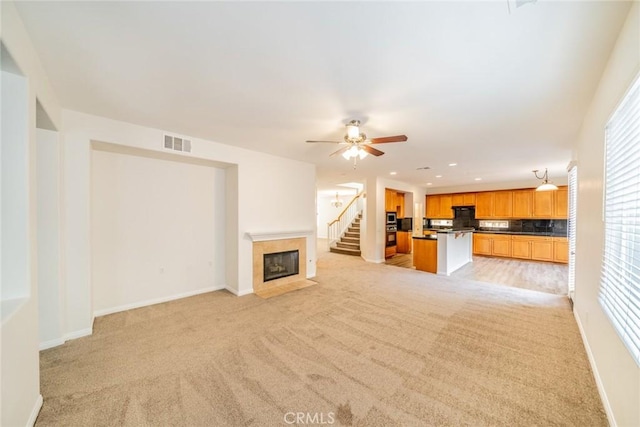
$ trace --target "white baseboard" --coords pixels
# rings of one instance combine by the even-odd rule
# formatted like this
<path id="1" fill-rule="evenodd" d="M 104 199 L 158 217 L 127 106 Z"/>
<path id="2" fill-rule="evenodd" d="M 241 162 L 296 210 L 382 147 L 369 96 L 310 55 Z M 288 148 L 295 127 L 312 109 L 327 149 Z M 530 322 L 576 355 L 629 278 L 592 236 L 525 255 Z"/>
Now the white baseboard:
<path id="1" fill-rule="evenodd" d="M 40 351 L 55 347 L 61 345 L 65 343 L 65 339 L 63 338 L 59 338 L 57 339 L 50 340 L 43 342 L 40 343 L 39 348 Z"/>
<path id="2" fill-rule="evenodd" d="M 94 317 L 98 317 L 128 310 L 147 306 L 166 302 L 215 291 L 225 289 L 225 286 L 217 286 L 215 287 L 210 287 L 182 293 L 170 296 L 132 303 L 110 308 L 94 311 Z"/>
<path id="3" fill-rule="evenodd" d="M 235 289 L 228 287 L 223 288 L 237 296 L 242 296 L 246 295 L 253 294 L 253 290 L 252 289 L 250 290 L 238 291 Z"/>
<path id="4" fill-rule="evenodd" d="M 573 313 L 577 323 L 587 354 L 590 365 L 596 382 L 597 388 L 603 404 L 610 427 L 617 427 L 617 426 L 611 406 L 607 396 L 592 352 L 579 316 L 574 307 Z"/>
<path id="5" fill-rule="evenodd" d="M 369 259 L 362 257 L 366 262 L 380 264 L 385 262 L 385 259 Z"/>
<path id="6" fill-rule="evenodd" d="M 63 338 L 64 340 L 65 341 L 79 338 L 92 335 L 92 325 L 91 327 L 84 329 L 72 332 L 65 334 Z"/>
<path id="7" fill-rule="evenodd" d="M 26 425 L 30 427 L 33 427 L 35 423 L 43 404 L 43 396 L 39 393 Z"/>

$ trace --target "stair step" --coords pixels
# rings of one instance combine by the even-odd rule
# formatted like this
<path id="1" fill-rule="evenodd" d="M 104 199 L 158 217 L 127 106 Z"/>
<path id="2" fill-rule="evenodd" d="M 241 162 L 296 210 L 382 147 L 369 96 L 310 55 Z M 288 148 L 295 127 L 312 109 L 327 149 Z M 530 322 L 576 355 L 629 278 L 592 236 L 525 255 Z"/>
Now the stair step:
<path id="1" fill-rule="evenodd" d="M 359 238 L 360 234 L 359 232 L 352 232 L 348 231 L 344 233 L 344 237 Z"/>
<path id="2" fill-rule="evenodd" d="M 341 248 L 332 246 L 331 248 L 330 246 L 330 252 L 348 255 L 358 256 L 362 255 L 360 250 L 356 250 L 344 248 Z"/>
<path id="3" fill-rule="evenodd" d="M 354 249 L 358 250 L 361 248 L 360 247 L 359 243 L 354 243 L 342 242 L 338 241 L 340 242 L 336 242 L 336 246 L 341 248 Z"/>
<path id="4" fill-rule="evenodd" d="M 359 237 L 353 237 L 345 236 L 341 238 L 341 241 L 347 243 L 355 243 L 359 244 L 360 240 Z"/>
<path id="5" fill-rule="evenodd" d="M 348 232 L 355 232 L 359 233 L 360 232 L 360 228 L 359 226 L 357 227 L 350 226 L 349 228 L 348 226 Z"/>

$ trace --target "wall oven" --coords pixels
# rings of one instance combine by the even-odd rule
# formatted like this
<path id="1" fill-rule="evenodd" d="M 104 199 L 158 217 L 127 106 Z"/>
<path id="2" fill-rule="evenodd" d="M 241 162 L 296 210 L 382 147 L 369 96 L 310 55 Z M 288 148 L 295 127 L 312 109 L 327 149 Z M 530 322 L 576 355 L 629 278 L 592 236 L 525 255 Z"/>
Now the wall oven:
<path id="1" fill-rule="evenodd" d="M 396 246 L 397 227 L 394 225 L 387 225 L 386 230 L 385 241 L 385 245 L 388 247 L 392 246 Z"/>

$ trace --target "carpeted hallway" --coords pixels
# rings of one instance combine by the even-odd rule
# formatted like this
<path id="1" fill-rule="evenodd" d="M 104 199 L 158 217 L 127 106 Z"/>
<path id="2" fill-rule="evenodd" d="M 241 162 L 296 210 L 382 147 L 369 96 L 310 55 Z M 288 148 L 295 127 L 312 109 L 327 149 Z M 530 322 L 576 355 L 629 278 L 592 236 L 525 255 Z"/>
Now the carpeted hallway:
<path id="1" fill-rule="evenodd" d="M 37 426 L 87 426 L 102 425 L 267 426 L 288 425 L 293 413 L 308 413 L 307 423 L 363 426 L 482 425 L 503 426 L 550 425 L 598 426 L 608 425 L 580 337 L 566 297 L 454 278 L 429 275 L 414 270 L 366 263 L 359 258 L 323 252 L 319 254 L 317 285 L 267 300 L 251 295 L 239 298 L 222 291 L 97 318 L 93 335 L 41 353 L 41 386 L 44 402 Z"/>

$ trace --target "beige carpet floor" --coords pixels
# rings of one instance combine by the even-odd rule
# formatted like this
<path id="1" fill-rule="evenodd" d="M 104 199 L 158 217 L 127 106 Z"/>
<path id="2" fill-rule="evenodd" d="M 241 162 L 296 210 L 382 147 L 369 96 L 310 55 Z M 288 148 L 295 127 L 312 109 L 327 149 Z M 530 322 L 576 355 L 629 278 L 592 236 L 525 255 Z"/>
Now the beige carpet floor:
<path id="1" fill-rule="evenodd" d="M 359 426 L 531 426 L 535 425 L 604 426 L 607 422 L 567 297 L 455 278 L 441 277 L 392 266 L 369 264 L 355 257 L 321 252 L 316 285 L 266 300 L 253 295 L 239 298 L 221 291 L 97 318 L 93 335 L 41 352 L 41 388 L 45 401 L 36 426 L 280 426 L 293 419 L 289 413 L 303 413 L 307 421 Z"/>

